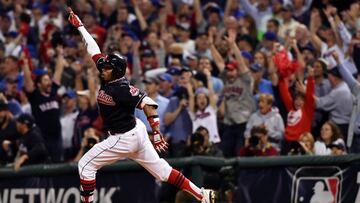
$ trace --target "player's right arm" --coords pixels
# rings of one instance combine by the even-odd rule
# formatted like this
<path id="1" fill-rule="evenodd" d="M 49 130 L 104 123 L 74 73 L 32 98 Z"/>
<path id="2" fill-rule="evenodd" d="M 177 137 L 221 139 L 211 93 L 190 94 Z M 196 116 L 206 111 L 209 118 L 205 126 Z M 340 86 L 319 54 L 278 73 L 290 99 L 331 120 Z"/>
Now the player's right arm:
<path id="1" fill-rule="evenodd" d="M 83 24 L 78 16 L 73 12 L 71 8 L 68 8 L 68 10 L 70 14 L 68 19 L 71 24 L 78 29 L 84 39 L 87 50 L 87 51 L 91 56 L 95 63 L 96 63 L 98 59 L 102 57 L 103 55 L 101 52 L 99 47 L 96 42 L 90 34 L 83 25 Z"/>
<path id="2" fill-rule="evenodd" d="M 152 135 L 151 140 L 156 151 L 161 152 L 165 152 L 168 148 L 168 144 L 163 137 L 163 136 L 160 131 L 160 119 L 156 110 L 158 106 L 157 103 L 147 96 L 145 96 L 141 103 L 141 107 L 147 117 L 149 123 L 152 129 Z"/>

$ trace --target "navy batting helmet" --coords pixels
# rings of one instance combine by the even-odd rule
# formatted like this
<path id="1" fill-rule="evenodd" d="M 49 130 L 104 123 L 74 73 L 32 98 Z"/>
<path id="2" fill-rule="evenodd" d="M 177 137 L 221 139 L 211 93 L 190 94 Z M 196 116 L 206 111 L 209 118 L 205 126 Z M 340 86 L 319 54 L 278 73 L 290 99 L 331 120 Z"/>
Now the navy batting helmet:
<path id="1" fill-rule="evenodd" d="M 113 73 L 113 78 L 116 79 L 123 77 L 125 74 L 127 66 L 127 61 L 124 57 L 117 53 L 114 53 L 110 54 L 105 57 L 98 60 L 97 65 L 98 69 L 102 69 L 107 65 L 112 67 Z"/>

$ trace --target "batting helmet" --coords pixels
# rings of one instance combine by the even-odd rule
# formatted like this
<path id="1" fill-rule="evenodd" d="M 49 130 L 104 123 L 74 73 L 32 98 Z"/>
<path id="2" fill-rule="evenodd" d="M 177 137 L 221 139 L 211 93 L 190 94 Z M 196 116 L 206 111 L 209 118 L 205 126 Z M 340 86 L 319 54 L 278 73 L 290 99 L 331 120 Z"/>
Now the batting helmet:
<path id="1" fill-rule="evenodd" d="M 97 62 L 97 66 L 100 70 L 106 66 L 107 65 L 112 67 L 113 73 L 113 78 L 116 79 L 123 77 L 125 74 L 127 66 L 127 61 L 124 57 L 119 54 L 115 53 L 112 53 L 103 58 L 102 58 Z"/>

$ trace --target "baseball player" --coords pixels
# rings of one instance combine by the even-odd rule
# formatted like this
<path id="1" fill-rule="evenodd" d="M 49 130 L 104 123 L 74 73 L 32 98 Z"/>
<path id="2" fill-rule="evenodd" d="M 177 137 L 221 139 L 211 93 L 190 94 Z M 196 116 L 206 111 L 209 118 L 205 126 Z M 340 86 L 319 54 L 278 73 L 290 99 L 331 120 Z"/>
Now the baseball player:
<path id="1" fill-rule="evenodd" d="M 183 190 L 188 192 L 201 202 L 206 203 L 214 203 L 215 199 L 214 191 L 197 187 L 182 174 L 178 171 L 172 168 L 165 160 L 160 158 L 156 151 L 160 152 L 167 150 L 167 144 L 160 133 L 159 126 L 160 124 L 157 112 L 157 104 L 142 91 L 135 87 L 129 84 L 128 80 L 124 77 L 127 66 L 127 62 L 124 57 L 116 53 L 106 55 L 102 54 L 96 42 L 85 28 L 77 15 L 69 7 L 69 22 L 78 29 L 85 41 L 86 47 L 88 52 L 92 57 L 97 67 L 101 74 L 102 82 L 97 99 L 100 113 L 104 122 L 104 126 L 110 137 L 93 146 L 80 160 L 78 164 L 80 179 L 80 185 L 81 201 L 85 203 L 93 202 L 93 193 L 96 183 L 96 174 L 97 170 L 104 166 L 125 158 L 129 158 L 137 162 L 152 174 L 156 178 L 174 185 Z M 150 140 L 144 123 L 134 117 L 134 108 L 139 108 L 143 110 L 153 131 L 152 144 Z"/>

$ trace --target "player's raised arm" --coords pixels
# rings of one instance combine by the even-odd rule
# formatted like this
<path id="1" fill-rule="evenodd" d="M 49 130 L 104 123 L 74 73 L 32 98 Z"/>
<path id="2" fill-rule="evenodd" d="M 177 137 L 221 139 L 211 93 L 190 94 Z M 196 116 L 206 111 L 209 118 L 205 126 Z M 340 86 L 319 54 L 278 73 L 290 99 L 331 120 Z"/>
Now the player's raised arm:
<path id="1" fill-rule="evenodd" d="M 85 46 L 86 44 L 87 51 L 91 56 L 95 63 L 102 55 L 99 47 L 96 42 L 90 34 L 83 25 L 83 24 L 78 16 L 74 13 L 70 7 L 68 7 L 68 10 L 70 14 L 68 20 L 72 25 L 78 29 L 85 41 Z"/>

